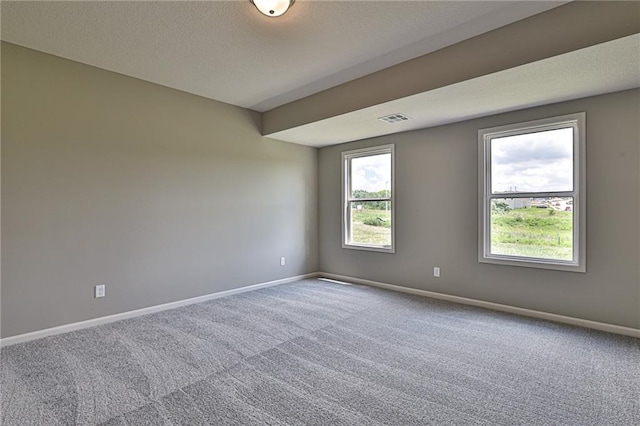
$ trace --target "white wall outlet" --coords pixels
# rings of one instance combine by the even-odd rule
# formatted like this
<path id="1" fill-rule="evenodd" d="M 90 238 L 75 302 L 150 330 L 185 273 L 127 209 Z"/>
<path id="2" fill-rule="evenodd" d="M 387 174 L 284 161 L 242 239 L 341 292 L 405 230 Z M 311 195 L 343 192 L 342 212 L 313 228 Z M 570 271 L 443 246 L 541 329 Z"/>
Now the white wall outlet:
<path id="1" fill-rule="evenodd" d="M 440 267 L 434 267 L 433 270 L 433 276 L 436 277 L 440 277 Z"/>
<path id="2" fill-rule="evenodd" d="M 285 266 L 286 262 L 286 261 L 285 257 L 281 257 L 280 260 L 280 266 Z"/>
<path id="3" fill-rule="evenodd" d="M 105 297 L 105 285 L 96 285 L 94 289 L 94 297 L 97 298 Z"/>

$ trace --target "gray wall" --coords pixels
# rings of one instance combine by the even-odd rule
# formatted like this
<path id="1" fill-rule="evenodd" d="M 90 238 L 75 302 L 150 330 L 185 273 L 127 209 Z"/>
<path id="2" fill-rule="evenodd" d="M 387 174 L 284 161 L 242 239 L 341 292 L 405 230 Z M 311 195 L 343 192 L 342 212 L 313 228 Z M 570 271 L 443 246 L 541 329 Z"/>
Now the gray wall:
<path id="1" fill-rule="evenodd" d="M 260 114 L 7 44 L 2 44 L 2 266 L 1 333 L 4 337 L 318 270 L 633 327 L 640 327 L 640 91 L 628 91 L 327 148 L 316 149 L 278 142 L 260 137 Z M 587 274 L 572 273 L 482 264 L 477 263 L 477 129 L 579 111 L 587 111 L 588 233 Z M 396 143 L 397 254 L 382 254 L 340 248 L 340 151 L 385 143 Z M 105 282 L 108 297 L 93 300 L 93 285 Z M 432 278 L 432 266 L 442 267 L 442 278 Z M 279 267 L 279 256 L 287 256 L 287 266 Z"/>
<path id="2" fill-rule="evenodd" d="M 318 271 L 317 206 L 317 149 L 268 140 L 260 136 L 260 114 L 8 44 L 2 44 L 2 338 L 8 336 L 310 272 Z M 106 298 L 93 299 L 93 285 L 106 283 Z M 287 257 L 287 266 L 279 267 L 280 256 Z"/>
<path id="3" fill-rule="evenodd" d="M 388 283 L 620 325 L 640 328 L 640 141 L 640 91 L 632 90 L 473 120 L 439 127 L 322 148 L 319 155 L 320 255 L 321 271 Z M 587 274 L 477 263 L 478 212 L 477 129 L 581 111 L 587 112 Z M 346 150 L 395 142 L 396 162 L 396 254 L 391 254 L 341 249 L 340 152 Z M 442 275 L 439 279 L 432 277 L 433 266 L 441 266 Z"/>

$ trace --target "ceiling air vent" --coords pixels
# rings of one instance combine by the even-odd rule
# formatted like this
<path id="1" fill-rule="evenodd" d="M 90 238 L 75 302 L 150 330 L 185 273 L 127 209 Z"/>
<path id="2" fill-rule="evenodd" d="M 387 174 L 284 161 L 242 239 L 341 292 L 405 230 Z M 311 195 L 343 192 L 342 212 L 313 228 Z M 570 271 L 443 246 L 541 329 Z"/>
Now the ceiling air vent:
<path id="1" fill-rule="evenodd" d="M 401 113 L 394 113 L 396 114 L 386 115 L 388 116 L 379 117 L 378 120 L 391 124 L 400 122 L 407 121 L 411 118 Z"/>

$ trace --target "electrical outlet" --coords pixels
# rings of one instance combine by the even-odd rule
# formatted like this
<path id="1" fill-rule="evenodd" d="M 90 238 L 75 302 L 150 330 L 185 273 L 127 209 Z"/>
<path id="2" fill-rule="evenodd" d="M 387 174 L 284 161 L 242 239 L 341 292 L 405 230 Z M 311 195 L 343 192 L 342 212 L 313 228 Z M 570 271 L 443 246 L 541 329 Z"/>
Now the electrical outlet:
<path id="1" fill-rule="evenodd" d="M 280 266 L 285 266 L 286 262 L 286 261 L 285 257 L 281 257 L 280 260 Z"/>
<path id="2" fill-rule="evenodd" d="M 434 267 L 433 270 L 433 276 L 436 277 L 440 277 L 440 267 Z"/>
<path id="3" fill-rule="evenodd" d="M 96 298 L 100 298 L 105 297 L 105 285 L 96 285 L 94 289 L 94 297 Z"/>

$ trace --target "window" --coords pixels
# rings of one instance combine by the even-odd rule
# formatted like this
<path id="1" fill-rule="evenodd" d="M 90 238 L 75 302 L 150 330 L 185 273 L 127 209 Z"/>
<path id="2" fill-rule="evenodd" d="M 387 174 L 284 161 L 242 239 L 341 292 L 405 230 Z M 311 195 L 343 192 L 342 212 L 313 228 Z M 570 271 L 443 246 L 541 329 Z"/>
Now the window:
<path id="1" fill-rule="evenodd" d="M 394 145 L 386 145 L 378 147 L 342 152 L 343 202 L 343 248 L 350 248 L 394 253 Z"/>
<path id="2" fill-rule="evenodd" d="M 570 115 L 487 129 L 479 130 L 479 262 L 512 265 L 581 272 L 586 272 L 585 261 L 586 246 L 585 235 L 585 113 Z"/>

